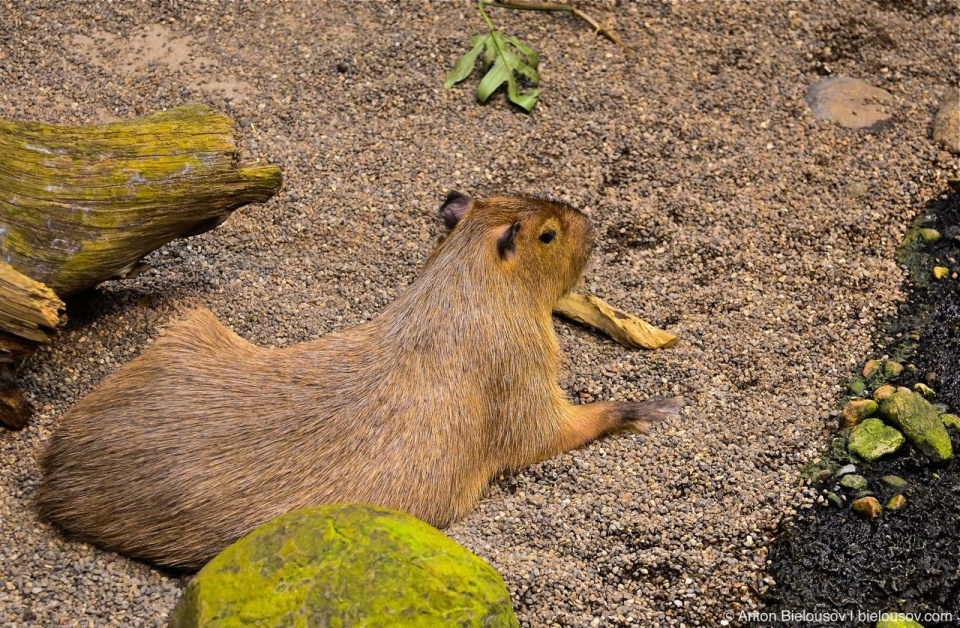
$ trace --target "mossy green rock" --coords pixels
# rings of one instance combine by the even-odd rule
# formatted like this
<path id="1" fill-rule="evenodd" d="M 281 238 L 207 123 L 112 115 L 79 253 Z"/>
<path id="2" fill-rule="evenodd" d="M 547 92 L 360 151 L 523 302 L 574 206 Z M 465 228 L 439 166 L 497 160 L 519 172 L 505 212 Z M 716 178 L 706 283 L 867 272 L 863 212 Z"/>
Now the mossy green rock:
<path id="1" fill-rule="evenodd" d="M 887 421 L 900 429 L 911 443 L 932 460 L 939 462 L 949 460 L 953 455 L 950 437 L 934 406 L 920 395 L 904 387 L 899 387 L 896 392 L 880 403 L 880 414 Z"/>
<path id="2" fill-rule="evenodd" d="M 906 503 L 906 499 L 903 495 L 898 493 L 890 498 L 886 504 L 885 508 L 890 511 L 896 511 L 900 510 L 905 507 Z"/>
<path id="3" fill-rule="evenodd" d="M 839 483 L 842 486 L 851 490 L 857 491 L 865 489 L 869 483 L 866 478 L 857 474 L 849 474 L 842 477 Z"/>
<path id="4" fill-rule="evenodd" d="M 942 422 L 944 426 L 958 430 L 960 430 L 960 417 L 954 414 L 942 414 L 940 417 Z"/>
<path id="5" fill-rule="evenodd" d="M 433 527 L 409 515 L 373 506 L 353 504 L 319 507 L 290 512 L 266 523 L 220 553 L 191 580 L 173 613 L 171 627 L 296 626 L 518 626 L 503 579 L 492 567 Z"/>
<path id="6" fill-rule="evenodd" d="M 858 377 L 855 377 L 847 384 L 848 390 L 853 394 L 857 396 L 863 395 L 866 390 L 866 386 L 864 380 Z"/>
<path id="7" fill-rule="evenodd" d="M 882 367 L 884 379 L 895 379 L 901 375 L 904 369 L 903 365 L 895 361 L 889 360 L 885 360 Z"/>
<path id="8" fill-rule="evenodd" d="M 898 493 L 905 491 L 908 485 L 907 481 L 900 477 L 895 475 L 886 475 L 880 478 L 881 483 Z"/>
<path id="9" fill-rule="evenodd" d="M 935 391 L 925 384 L 918 382 L 913 385 L 913 390 L 926 398 L 931 398 L 936 396 Z"/>
<path id="10" fill-rule="evenodd" d="M 869 417 L 856 426 L 850 433 L 847 445 L 848 451 L 869 462 L 888 454 L 896 452 L 904 443 L 904 436 L 897 430 L 884 424 L 881 420 Z"/>

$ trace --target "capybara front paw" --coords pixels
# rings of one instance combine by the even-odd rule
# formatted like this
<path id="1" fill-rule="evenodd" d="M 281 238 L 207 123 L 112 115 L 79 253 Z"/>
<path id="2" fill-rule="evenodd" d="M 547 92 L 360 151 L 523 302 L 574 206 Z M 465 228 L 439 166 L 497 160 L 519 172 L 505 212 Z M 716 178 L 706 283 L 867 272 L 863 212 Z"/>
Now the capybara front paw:
<path id="1" fill-rule="evenodd" d="M 651 426 L 663 420 L 679 416 L 680 409 L 686 404 L 683 397 L 664 398 L 660 397 L 653 397 L 644 401 L 638 402 L 625 402 L 621 404 L 621 420 L 626 428 L 646 434 Z"/>

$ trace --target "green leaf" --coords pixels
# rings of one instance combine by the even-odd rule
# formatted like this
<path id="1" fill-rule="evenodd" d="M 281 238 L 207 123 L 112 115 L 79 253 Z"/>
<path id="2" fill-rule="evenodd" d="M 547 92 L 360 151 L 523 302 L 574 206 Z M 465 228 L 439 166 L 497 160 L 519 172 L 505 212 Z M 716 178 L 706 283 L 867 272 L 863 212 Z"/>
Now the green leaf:
<path id="1" fill-rule="evenodd" d="M 539 60 L 537 53 L 514 37 L 506 37 L 494 29 L 488 19 L 489 33 L 472 36 L 470 42 L 472 49 L 459 59 L 453 70 L 447 76 L 443 86 L 447 89 L 464 80 L 472 74 L 478 58 L 481 58 L 484 75 L 477 88 L 476 95 L 478 102 L 485 103 L 506 81 L 508 99 L 529 113 L 537 102 L 540 94 L 540 89 L 530 89 L 523 92 L 519 91 L 515 74 L 523 77 L 526 81 L 535 86 L 539 84 L 540 77 L 537 71 Z"/>
<path id="2" fill-rule="evenodd" d="M 515 82 L 511 80 L 508 85 L 508 97 L 510 101 L 519 106 L 529 113 L 537 103 L 540 93 L 540 89 L 531 89 L 524 92 L 518 92 Z"/>
<path id="3" fill-rule="evenodd" d="M 538 68 L 539 58 L 536 52 L 531 48 L 527 46 L 514 37 L 507 37 L 506 40 L 523 53 L 527 58 L 527 63 L 534 69 Z"/>
<path id="4" fill-rule="evenodd" d="M 443 86 L 446 89 L 450 89 L 456 84 L 466 79 L 474 70 L 476 59 L 486 46 L 486 41 L 488 37 L 482 35 L 471 38 L 471 43 L 475 46 L 471 50 L 460 58 L 452 71 L 447 76 Z M 479 36 L 479 40 L 475 45 L 474 42 Z"/>
<path id="5" fill-rule="evenodd" d="M 496 90 L 506 81 L 512 81 L 512 76 L 511 72 L 502 61 L 498 58 L 477 87 L 476 95 L 477 99 L 480 103 L 485 103 Z"/>
<path id="6" fill-rule="evenodd" d="M 519 74 L 523 76 L 534 86 L 538 85 L 539 81 L 539 73 L 532 67 L 525 64 L 519 64 L 513 69 Z"/>
<path id="7" fill-rule="evenodd" d="M 485 71 L 492 66 L 497 57 L 497 52 L 499 47 L 502 47 L 502 39 L 497 31 L 492 31 L 489 36 L 486 43 L 486 50 L 484 51 L 483 64 L 483 68 Z"/>

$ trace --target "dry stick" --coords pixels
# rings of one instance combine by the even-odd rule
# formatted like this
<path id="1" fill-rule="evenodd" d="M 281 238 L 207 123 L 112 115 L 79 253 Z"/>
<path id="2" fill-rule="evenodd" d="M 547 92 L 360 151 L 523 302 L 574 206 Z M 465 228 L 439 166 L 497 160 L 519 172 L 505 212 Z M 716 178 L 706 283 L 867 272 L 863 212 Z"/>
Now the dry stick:
<path id="1" fill-rule="evenodd" d="M 595 296 L 585 296 L 575 293 L 568 293 L 554 307 L 554 312 L 605 333 L 621 344 L 629 348 L 659 349 L 672 347 L 677 343 L 677 337 L 670 332 L 657 328 L 634 316 L 614 308 Z"/>
<path id="2" fill-rule="evenodd" d="M 569 4 L 530 0 L 498 0 L 496 1 L 485 1 L 483 6 L 498 8 L 552 12 L 566 12 L 586 22 L 594 29 L 595 33 L 604 36 L 614 43 L 623 48 L 627 48 L 616 33 L 600 25 L 597 21 L 587 14 Z"/>

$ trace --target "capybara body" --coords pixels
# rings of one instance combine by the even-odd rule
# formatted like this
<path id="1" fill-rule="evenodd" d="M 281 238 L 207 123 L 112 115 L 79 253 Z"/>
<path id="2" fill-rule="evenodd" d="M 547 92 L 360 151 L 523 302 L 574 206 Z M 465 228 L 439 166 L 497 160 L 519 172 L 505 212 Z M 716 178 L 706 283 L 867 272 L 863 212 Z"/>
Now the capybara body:
<path id="1" fill-rule="evenodd" d="M 676 412 L 678 399 L 572 405 L 557 384 L 560 358 L 551 318 L 552 305 L 579 280 L 592 246 L 591 226 L 583 214 L 563 204 L 532 198 L 498 197 L 476 202 L 452 192 L 440 211 L 452 231 L 437 248 L 414 284 L 371 322 L 289 348 L 267 349 L 252 345 L 221 324 L 208 310 L 195 310 L 63 416 L 43 460 L 44 480 L 37 500 L 41 514 L 71 534 L 117 552 L 165 566 L 194 570 L 253 528 L 289 510 L 326 503 L 365 502 L 405 511 L 441 528 L 467 513 L 492 478 L 583 444 L 608 432 L 630 428 L 644 431 L 649 424 Z"/>

